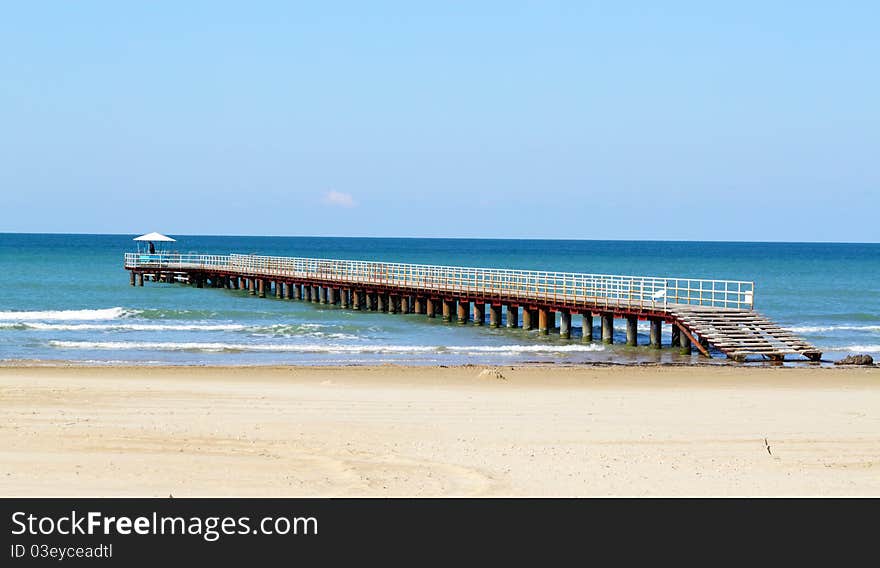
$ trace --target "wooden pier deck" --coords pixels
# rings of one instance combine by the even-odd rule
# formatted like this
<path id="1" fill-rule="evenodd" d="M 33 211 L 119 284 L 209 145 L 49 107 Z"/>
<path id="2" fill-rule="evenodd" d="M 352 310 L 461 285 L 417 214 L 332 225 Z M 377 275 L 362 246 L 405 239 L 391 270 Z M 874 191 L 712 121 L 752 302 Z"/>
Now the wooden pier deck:
<path id="1" fill-rule="evenodd" d="M 688 353 L 693 348 L 710 357 L 710 348 L 739 361 L 754 355 L 780 361 L 787 355 L 799 355 L 815 361 L 822 357 L 818 349 L 754 311 L 754 282 L 739 281 L 589 274 L 484 268 L 455 267 L 377 262 L 246 255 L 144 254 L 127 252 L 124 261 L 132 285 L 143 285 L 144 279 L 244 290 L 251 294 L 332 304 L 348 309 L 420 314 L 430 317 L 440 314 L 444 321 L 535 329 L 544 335 L 557 330 L 564 339 L 572 336 L 571 315 L 580 314 L 583 319 L 582 341 L 614 342 L 613 327 L 615 317 L 626 320 L 627 344 L 638 345 L 637 321 L 650 321 L 649 345 L 660 349 L 663 325 L 671 325 L 672 346 Z M 593 338 L 593 316 L 600 317 L 600 338 Z"/>

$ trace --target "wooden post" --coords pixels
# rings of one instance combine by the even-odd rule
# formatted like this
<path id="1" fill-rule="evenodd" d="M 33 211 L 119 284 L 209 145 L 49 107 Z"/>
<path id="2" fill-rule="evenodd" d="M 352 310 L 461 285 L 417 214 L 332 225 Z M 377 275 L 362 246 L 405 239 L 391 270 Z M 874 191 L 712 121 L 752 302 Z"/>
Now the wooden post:
<path id="1" fill-rule="evenodd" d="M 681 347 L 681 333 L 679 328 L 675 323 L 671 327 L 671 347 Z"/>
<path id="2" fill-rule="evenodd" d="M 284 292 L 283 287 L 284 289 L 284 284 L 280 281 L 275 281 L 275 294 L 276 298 L 282 298 Z"/>
<path id="3" fill-rule="evenodd" d="M 314 303 L 319 303 L 321 300 L 321 288 L 318 286 L 312 286 L 311 299 L 313 304 Z"/>
<path id="4" fill-rule="evenodd" d="M 518 327 L 518 314 L 519 308 L 516 306 L 508 305 L 506 310 L 507 318 L 506 324 L 508 328 L 514 328 Z"/>
<path id="5" fill-rule="evenodd" d="M 582 341 L 587 342 L 593 342 L 593 317 L 592 312 L 587 312 L 582 314 Z"/>
<path id="6" fill-rule="evenodd" d="M 336 288 L 330 287 L 327 290 L 327 296 L 326 303 L 334 306 L 337 302 L 337 293 Z"/>
<path id="7" fill-rule="evenodd" d="M 351 290 L 352 298 L 352 309 L 355 310 L 360 311 L 362 302 L 361 297 L 361 292 L 359 288 L 355 288 Z"/>
<path id="8" fill-rule="evenodd" d="M 435 318 L 436 314 L 436 305 L 435 300 L 431 298 L 427 298 L 425 302 L 426 306 L 425 307 L 425 315 L 429 318 Z"/>
<path id="9" fill-rule="evenodd" d="M 142 273 L 138 273 L 137 278 L 137 283 L 139 287 L 143 287 L 144 285 L 144 274 Z M 201 280 L 199 280 L 199 284 L 200 284 L 201 284 Z M 199 287 L 203 286 L 199 285 Z"/>
<path id="10" fill-rule="evenodd" d="M 560 310 L 560 337 L 564 339 L 569 339 L 571 336 L 571 313 L 567 310 Z"/>
<path id="11" fill-rule="evenodd" d="M 349 306 L 349 296 L 350 290 L 347 288 L 342 288 L 340 291 L 340 307 L 346 310 Z"/>
<path id="12" fill-rule="evenodd" d="M 376 296 L 376 311 L 382 312 L 386 312 L 386 295 L 383 293 L 377 293 Z"/>
<path id="13" fill-rule="evenodd" d="M 264 298 L 266 297 L 266 293 L 265 289 L 266 285 L 266 280 L 262 278 L 258 280 L 258 294 L 260 298 Z"/>
<path id="14" fill-rule="evenodd" d="M 289 300 L 293 299 L 293 291 L 294 285 L 292 282 L 288 282 L 287 281 L 285 290 L 286 294 L 285 298 Z"/>
<path id="15" fill-rule="evenodd" d="M 388 312 L 392 314 L 398 313 L 397 306 L 397 300 L 398 300 L 397 296 L 389 294 L 387 298 L 387 304 Z"/>
<path id="16" fill-rule="evenodd" d="M 401 296 L 400 309 L 401 313 L 405 315 L 410 313 L 410 298 L 406 295 Z"/>
<path id="17" fill-rule="evenodd" d="M 424 304 L 424 299 L 420 296 L 414 296 L 414 305 L 413 309 L 414 313 L 419 314 L 423 314 Z"/>
<path id="18" fill-rule="evenodd" d="M 130 278 L 130 284 L 133 288 L 136 284 L 136 278 L 134 270 L 129 272 Z"/>

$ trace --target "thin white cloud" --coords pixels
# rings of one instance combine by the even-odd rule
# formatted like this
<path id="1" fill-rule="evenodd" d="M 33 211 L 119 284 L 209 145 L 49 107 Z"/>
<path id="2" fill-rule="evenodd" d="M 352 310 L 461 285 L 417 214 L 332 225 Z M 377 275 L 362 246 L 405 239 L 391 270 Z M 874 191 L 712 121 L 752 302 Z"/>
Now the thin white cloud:
<path id="1" fill-rule="evenodd" d="M 356 207 L 357 203 L 351 194 L 342 192 L 330 191 L 324 194 L 323 199 L 324 204 L 337 207 L 350 208 Z"/>

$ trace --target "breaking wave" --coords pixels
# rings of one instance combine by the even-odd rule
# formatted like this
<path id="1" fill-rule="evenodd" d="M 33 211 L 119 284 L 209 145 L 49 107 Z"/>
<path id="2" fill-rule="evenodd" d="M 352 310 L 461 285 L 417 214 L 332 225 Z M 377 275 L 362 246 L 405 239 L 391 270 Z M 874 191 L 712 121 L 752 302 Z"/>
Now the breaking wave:
<path id="1" fill-rule="evenodd" d="M 415 345 L 345 345 L 323 344 L 247 344 L 212 342 L 177 342 L 91 341 L 59 341 L 53 340 L 48 343 L 54 347 L 66 349 L 97 350 L 138 350 L 171 351 L 228 352 L 269 352 L 302 353 L 389 354 L 426 353 L 489 353 L 503 355 L 515 355 L 525 353 L 563 353 L 601 351 L 605 348 L 600 345 L 515 345 L 493 346 L 437 346 Z"/>
<path id="2" fill-rule="evenodd" d="M 51 311 L 0 311 L 0 320 L 7 321 L 34 321 L 38 320 L 51 321 L 92 321 L 111 320 L 125 317 L 136 314 L 138 310 L 131 310 L 120 307 L 102 309 L 63 310 Z"/>

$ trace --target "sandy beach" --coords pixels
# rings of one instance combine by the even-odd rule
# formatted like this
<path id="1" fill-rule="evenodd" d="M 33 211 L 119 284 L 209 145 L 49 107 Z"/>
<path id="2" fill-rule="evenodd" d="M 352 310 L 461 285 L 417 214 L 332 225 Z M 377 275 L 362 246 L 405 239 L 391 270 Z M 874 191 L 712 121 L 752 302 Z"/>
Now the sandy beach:
<path id="1" fill-rule="evenodd" d="M 0 367 L 0 496 L 471 496 L 880 495 L 880 369 L 689 367 L 501 367 L 485 373 L 482 367 L 425 368 L 385 366 L 320 368 L 298 367 Z"/>

